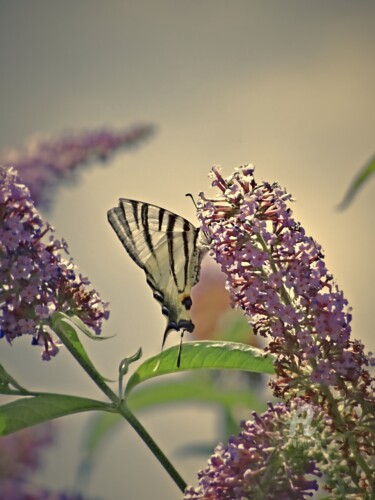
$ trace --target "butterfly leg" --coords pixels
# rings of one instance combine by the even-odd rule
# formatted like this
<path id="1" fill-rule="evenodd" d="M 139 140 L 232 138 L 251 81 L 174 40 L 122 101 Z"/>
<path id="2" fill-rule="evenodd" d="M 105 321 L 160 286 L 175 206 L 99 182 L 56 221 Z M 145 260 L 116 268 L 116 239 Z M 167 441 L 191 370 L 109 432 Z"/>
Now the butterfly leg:
<path id="1" fill-rule="evenodd" d="M 183 329 L 181 332 L 179 347 L 177 359 L 177 366 L 179 369 L 180 365 L 182 349 L 182 345 L 183 337 L 185 331 Z"/>
<path id="2" fill-rule="evenodd" d="M 162 342 L 161 351 L 163 351 L 164 346 L 169 333 L 169 331 L 168 327 L 167 327 L 164 333 Z"/>
<path id="3" fill-rule="evenodd" d="M 180 341 L 177 359 L 177 366 L 179 369 L 180 365 L 181 358 L 182 344 L 183 338 L 185 331 L 185 329 L 182 329 L 181 332 Z M 164 333 L 163 338 L 161 349 L 162 350 L 163 350 L 165 343 L 169 334 L 171 330 L 170 325 L 168 324 Z"/>

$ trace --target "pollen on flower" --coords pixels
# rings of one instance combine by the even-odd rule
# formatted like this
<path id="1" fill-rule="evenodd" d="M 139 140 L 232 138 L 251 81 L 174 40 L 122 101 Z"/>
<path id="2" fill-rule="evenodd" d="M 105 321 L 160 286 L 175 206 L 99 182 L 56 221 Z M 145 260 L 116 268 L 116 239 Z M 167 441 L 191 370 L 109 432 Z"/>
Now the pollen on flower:
<path id="1" fill-rule="evenodd" d="M 5 337 L 10 344 L 17 337 L 24 335 L 32 335 L 32 345 L 43 345 L 42 359 L 48 360 L 57 354 L 59 347 L 52 337 L 53 333 L 51 316 L 56 311 L 79 316 L 81 320 L 99 335 L 102 321 L 108 317 L 108 305 L 101 300 L 96 291 L 88 288 L 89 282 L 76 273 L 73 261 L 64 259 L 63 254 L 68 252 L 66 243 L 55 238 L 53 228 L 43 221 L 34 207 L 28 188 L 22 185 L 15 171 L 9 168 L 0 167 L 0 215 L 1 219 L 0 234 L 0 338 Z"/>

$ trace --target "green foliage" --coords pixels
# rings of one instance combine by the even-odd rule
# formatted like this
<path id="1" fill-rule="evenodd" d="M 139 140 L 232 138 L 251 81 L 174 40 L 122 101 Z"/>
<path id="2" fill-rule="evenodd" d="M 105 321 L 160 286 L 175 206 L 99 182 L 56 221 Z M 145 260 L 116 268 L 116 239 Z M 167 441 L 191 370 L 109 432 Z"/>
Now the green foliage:
<path id="1" fill-rule="evenodd" d="M 40 394 L 29 397 L 25 397 L 7 404 L 0 406 L 0 435 L 6 435 L 37 424 L 60 417 L 81 412 L 102 410 L 107 411 L 112 411 L 111 405 L 90 399 L 72 396 L 55 394 Z"/>
<path id="2" fill-rule="evenodd" d="M 352 201 L 356 195 L 359 189 L 368 181 L 370 177 L 375 171 L 375 156 L 367 163 L 366 163 L 356 176 L 350 185 L 348 190 L 344 198 L 340 204 L 338 209 L 345 209 Z"/>
<path id="3" fill-rule="evenodd" d="M 234 407 L 249 408 L 259 410 L 262 406 L 250 389 L 226 389 L 215 384 L 214 370 L 239 370 L 249 372 L 274 374 L 273 356 L 265 356 L 261 350 L 239 343 L 220 341 L 202 341 L 183 344 L 180 368 L 177 367 L 178 346 L 172 347 L 155 356 L 144 361 L 135 370 L 127 382 L 123 400 L 107 385 L 106 381 L 96 369 L 78 337 L 83 334 L 92 338 L 88 333 L 87 328 L 78 318 L 72 318 L 62 313 L 55 313 L 53 320 L 53 328 L 66 348 L 73 356 L 101 390 L 106 394 L 111 402 L 105 403 L 91 399 L 61 394 L 51 394 L 30 391 L 22 386 L 0 365 L 0 394 L 19 397 L 14 401 L 0 406 L 0 435 L 5 435 L 53 419 L 77 413 L 98 410 L 106 413 L 95 419 L 87 436 L 85 444 L 85 456 L 80 468 L 82 474 L 90 472 L 101 443 L 118 424 L 122 417 L 135 429 L 175 480 L 182 491 L 186 485 L 183 480 L 132 413 L 132 411 L 144 410 L 167 404 L 198 401 L 219 406 L 226 416 L 227 431 L 234 421 L 231 414 Z M 193 373 L 178 380 L 158 381 L 157 376 L 196 370 L 212 370 L 197 377 Z M 124 360 L 120 364 L 120 388 L 125 371 Z M 140 350 L 135 357 L 126 358 L 133 362 L 141 355 Z M 147 384 L 142 383 L 153 380 Z"/>
<path id="4" fill-rule="evenodd" d="M 239 370 L 253 372 L 274 374 L 273 357 L 264 355 L 262 350 L 243 344 L 239 343 L 220 341 L 200 341 L 198 342 L 189 342 L 183 344 L 180 368 L 178 368 L 176 363 L 178 352 L 178 346 L 174 346 L 143 362 L 136 370 L 130 378 L 126 386 L 125 393 L 125 397 L 137 385 L 145 381 L 158 376 L 177 372 L 179 373 L 185 370 L 210 369 L 220 369 Z"/>
<path id="5" fill-rule="evenodd" d="M 218 440 L 226 438 L 230 435 L 238 432 L 238 421 L 232 417 L 232 408 L 241 409 L 247 408 L 249 413 L 254 410 L 258 412 L 264 411 L 265 405 L 257 393 L 249 387 L 240 389 L 224 388 L 216 383 L 216 373 L 205 373 L 198 377 L 193 374 L 185 374 L 182 379 L 169 381 L 157 380 L 138 386 L 135 390 L 130 392 L 127 399 L 128 406 L 134 412 L 152 410 L 172 404 L 190 404 L 198 402 L 208 406 L 213 405 L 217 406 L 225 420 L 225 429 L 223 435 L 218 436 Z M 83 443 L 83 450 L 84 458 L 80 467 L 80 473 L 87 476 L 91 470 L 103 444 L 119 427 L 122 422 L 121 416 L 117 414 L 103 413 L 94 416 L 89 425 Z M 184 448 L 185 452 L 193 453 L 203 451 L 193 446 Z M 211 445 L 208 452 L 212 451 L 213 446 Z M 207 446 L 202 448 L 207 451 Z"/>
<path id="6" fill-rule="evenodd" d="M 0 392 L 12 394 L 14 390 L 15 391 L 22 392 L 27 392 L 27 390 L 22 387 L 5 369 L 2 364 L 1 366 L 0 364 Z"/>
<path id="7" fill-rule="evenodd" d="M 88 367 L 100 377 L 79 339 L 77 332 L 87 335 L 87 328 L 79 318 L 75 317 L 70 317 L 63 313 L 58 312 L 53 315 L 53 327 L 62 342 L 65 346 L 73 355 L 77 360 L 77 357 Z M 93 338 L 92 334 L 89 338 Z"/>

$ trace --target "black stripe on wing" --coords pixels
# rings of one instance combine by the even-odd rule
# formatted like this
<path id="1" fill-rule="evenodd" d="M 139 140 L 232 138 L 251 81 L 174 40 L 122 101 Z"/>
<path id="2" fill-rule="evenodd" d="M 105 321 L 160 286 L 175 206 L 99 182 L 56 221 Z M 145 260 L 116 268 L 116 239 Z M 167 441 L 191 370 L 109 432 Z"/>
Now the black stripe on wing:
<path id="1" fill-rule="evenodd" d="M 138 202 L 133 200 L 129 200 L 131 204 L 134 218 L 137 227 L 139 230 L 139 223 L 138 208 L 139 204 Z M 126 219 L 126 214 L 124 209 L 124 215 Z M 120 205 L 121 207 L 121 202 Z"/>
<path id="2" fill-rule="evenodd" d="M 139 255 L 141 251 L 140 245 L 141 237 L 150 254 L 154 258 L 156 264 L 162 266 L 159 260 L 152 236 L 154 232 L 164 233 L 165 241 L 168 246 L 169 269 L 178 293 L 182 293 L 186 288 L 191 277 L 191 260 L 196 251 L 197 239 L 199 230 L 185 219 L 163 208 L 133 200 L 119 199 L 119 206 L 108 211 L 108 219 L 123 245 L 135 263 L 145 271 L 148 285 L 153 289 L 155 298 L 161 303 L 164 299 L 164 293 L 159 287 L 152 273 L 148 270 L 144 260 L 140 260 Z"/>
<path id="3" fill-rule="evenodd" d="M 175 269 L 174 248 L 174 234 L 173 230 L 177 219 L 177 215 L 173 214 L 168 214 L 168 222 L 166 236 L 167 236 L 169 256 L 170 269 L 175 283 L 178 289 L 178 282 Z"/>
<path id="4" fill-rule="evenodd" d="M 137 265 L 143 268 L 142 264 L 138 257 L 136 250 L 135 242 L 132 231 L 126 218 L 123 210 L 120 206 L 112 209 L 107 212 L 108 220 L 118 237 L 129 254 L 131 258 L 135 261 Z"/>
<path id="5" fill-rule="evenodd" d="M 154 247 L 149 229 L 148 212 L 148 206 L 147 204 L 143 204 L 141 208 L 141 217 L 143 230 L 143 234 L 148 248 L 149 248 L 151 254 L 156 258 Z"/>
<path id="6" fill-rule="evenodd" d="M 164 215 L 165 213 L 165 209 L 161 208 L 159 210 L 158 222 L 159 220 L 158 230 L 161 231 L 163 222 Z"/>
<path id="7" fill-rule="evenodd" d="M 182 234 L 183 239 L 184 255 L 185 259 L 184 270 L 184 284 L 183 288 L 186 288 L 187 280 L 188 280 L 189 262 L 190 257 L 189 244 L 188 235 L 190 230 L 190 226 L 188 222 L 184 220 L 184 231 Z M 195 243 L 196 237 L 194 240 L 194 246 L 195 248 Z"/>

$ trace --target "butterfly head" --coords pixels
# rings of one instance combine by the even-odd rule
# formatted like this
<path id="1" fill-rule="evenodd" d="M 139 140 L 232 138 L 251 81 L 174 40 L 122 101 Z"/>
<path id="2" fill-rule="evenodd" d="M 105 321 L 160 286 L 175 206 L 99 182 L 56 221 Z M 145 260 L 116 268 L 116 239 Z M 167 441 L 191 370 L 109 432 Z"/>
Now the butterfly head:
<path id="1" fill-rule="evenodd" d="M 184 293 L 179 294 L 177 307 L 167 307 L 164 303 L 162 306 L 162 314 L 168 318 L 167 326 L 165 331 L 174 330 L 178 331 L 181 330 L 192 332 L 194 329 L 194 325 L 190 317 L 189 311 L 192 305 L 192 300 L 190 294 Z"/>
<path id="2" fill-rule="evenodd" d="M 179 294 L 178 298 L 178 302 L 174 305 L 173 302 L 169 308 L 164 304 L 162 306 L 162 314 L 167 317 L 167 323 L 163 338 L 162 349 L 168 336 L 171 331 L 174 330 L 180 332 L 182 337 L 184 332 L 188 332 L 191 333 L 194 329 L 194 325 L 190 317 L 189 311 L 191 307 L 192 303 L 191 297 L 187 292 Z"/>
<path id="3" fill-rule="evenodd" d="M 169 320 L 166 327 L 166 332 L 169 333 L 169 331 L 173 330 L 180 331 L 180 330 L 189 332 L 190 333 L 194 330 L 195 326 L 192 322 L 191 320 L 181 320 L 177 323 Z"/>
<path id="4" fill-rule="evenodd" d="M 167 316 L 168 320 L 164 334 L 163 339 L 162 345 L 162 349 L 163 349 L 165 342 L 170 332 L 173 330 L 180 332 L 180 341 L 177 359 L 177 366 L 179 369 L 181 361 L 182 343 L 183 336 L 186 331 L 190 333 L 194 330 L 194 325 L 190 319 L 179 319 L 178 322 L 171 319 L 168 309 L 164 305 L 162 309 L 163 314 Z"/>

